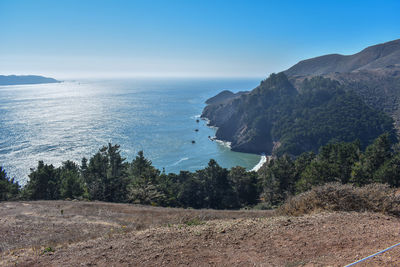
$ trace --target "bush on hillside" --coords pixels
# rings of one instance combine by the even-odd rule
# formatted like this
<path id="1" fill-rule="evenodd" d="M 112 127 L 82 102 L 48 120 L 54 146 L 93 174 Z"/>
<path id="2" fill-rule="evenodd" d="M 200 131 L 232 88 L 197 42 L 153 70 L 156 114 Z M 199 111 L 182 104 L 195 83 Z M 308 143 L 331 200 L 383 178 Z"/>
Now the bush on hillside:
<path id="1" fill-rule="evenodd" d="M 298 216 L 323 211 L 356 211 L 361 212 L 365 211 L 378 212 L 394 215 L 400 215 L 400 197 L 396 195 L 396 189 L 391 188 L 387 185 L 383 184 L 371 184 L 361 187 L 356 187 L 350 184 L 330 183 L 321 186 L 314 187 L 308 191 L 288 199 L 282 206 L 277 209 L 277 214 L 284 215 Z"/>

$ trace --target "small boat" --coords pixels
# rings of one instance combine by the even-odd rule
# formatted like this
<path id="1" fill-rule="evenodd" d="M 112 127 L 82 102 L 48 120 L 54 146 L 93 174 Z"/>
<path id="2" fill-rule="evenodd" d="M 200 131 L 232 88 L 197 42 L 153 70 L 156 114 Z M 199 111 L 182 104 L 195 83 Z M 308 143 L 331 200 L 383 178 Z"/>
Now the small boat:
<path id="1" fill-rule="evenodd" d="M 193 143 L 191 144 L 195 144 L 195 141 L 194 140 L 190 141 Z"/>

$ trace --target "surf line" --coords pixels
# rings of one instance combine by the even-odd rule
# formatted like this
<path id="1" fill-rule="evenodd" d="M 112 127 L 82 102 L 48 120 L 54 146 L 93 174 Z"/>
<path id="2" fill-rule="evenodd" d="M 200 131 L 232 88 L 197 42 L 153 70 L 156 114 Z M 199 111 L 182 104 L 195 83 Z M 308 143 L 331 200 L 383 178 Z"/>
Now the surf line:
<path id="1" fill-rule="evenodd" d="M 268 156 L 267 157 L 265 153 L 262 153 L 261 156 L 260 161 L 249 171 L 257 171 L 267 162 Z"/>

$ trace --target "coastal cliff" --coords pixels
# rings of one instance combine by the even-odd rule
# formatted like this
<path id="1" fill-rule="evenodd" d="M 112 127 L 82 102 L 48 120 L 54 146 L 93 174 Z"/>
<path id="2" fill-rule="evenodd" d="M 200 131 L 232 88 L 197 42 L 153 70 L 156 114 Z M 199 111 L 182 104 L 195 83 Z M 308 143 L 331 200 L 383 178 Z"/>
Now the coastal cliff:
<path id="1" fill-rule="evenodd" d="M 394 127 L 400 125 L 400 39 L 369 47 L 353 55 L 332 54 L 301 61 L 284 72 L 273 74 L 250 92 L 233 93 L 225 91 L 207 101 L 201 117 L 209 120 L 209 125 L 218 127 L 215 138 L 231 142 L 232 150 L 242 152 L 276 154 L 288 153 L 292 155 L 298 155 L 306 151 L 318 151 L 320 146 L 334 142 L 359 140 L 362 148 L 366 147 L 371 141 L 384 132 L 389 132 L 392 139 L 396 139 L 396 131 Z"/>
<path id="2" fill-rule="evenodd" d="M 209 119 L 209 125 L 218 127 L 216 134 L 217 139 L 231 142 L 231 147 L 233 151 L 253 153 L 280 154 L 287 153 L 295 156 L 307 151 L 318 151 L 319 147 L 326 144 L 336 142 L 349 142 L 359 139 L 362 149 L 371 143 L 376 137 L 385 132 L 389 132 L 392 138 L 396 139 L 393 121 L 388 115 L 367 105 L 360 97 L 336 81 L 318 76 L 310 79 L 304 79 L 297 90 L 284 73 L 273 74 L 267 79 L 262 81 L 259 86 L 248 93 L 220 102 L 208 105 L 203 109 L 202 118 Z"/>
<path id="3" fill-rule="evenodd" d="M 61 82 L 55 79 L 41 76 L 33 75 L 10 75 L 6 76 L 4 75 L 0 75 L 0 86 L 5 85 L 13 85 L 32 84 L 53 83 L 58 83 Z"/>

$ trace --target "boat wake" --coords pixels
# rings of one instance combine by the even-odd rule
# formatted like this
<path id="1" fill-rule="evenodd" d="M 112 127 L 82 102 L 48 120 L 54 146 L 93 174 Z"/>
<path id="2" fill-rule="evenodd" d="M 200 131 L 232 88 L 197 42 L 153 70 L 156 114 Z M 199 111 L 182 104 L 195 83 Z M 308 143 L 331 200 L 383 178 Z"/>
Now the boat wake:
<path id="1" fill-rule="evenodd" d="M 179 164 L 184 161 L 188 160 L 190 158 L 187 157 L 183 157 L 185 158 L 182 158 L 176 162 L 169 166 L 175 166 Z"/>

